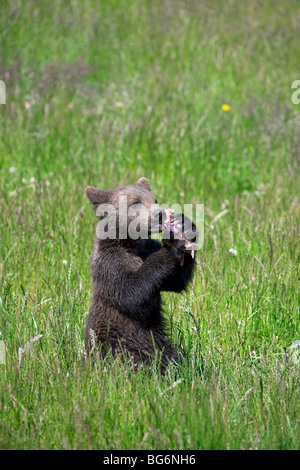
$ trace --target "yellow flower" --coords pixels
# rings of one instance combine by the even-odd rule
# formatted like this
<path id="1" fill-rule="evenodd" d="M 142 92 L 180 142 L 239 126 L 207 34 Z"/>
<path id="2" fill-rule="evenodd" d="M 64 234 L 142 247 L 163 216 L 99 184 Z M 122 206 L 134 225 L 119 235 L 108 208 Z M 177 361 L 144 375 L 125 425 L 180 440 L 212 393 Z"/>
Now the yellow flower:
<path id="1" fill-rule="evenodd" d="M 232 107 L 226 104 L 223 104 L 222 106 L 222 110 L 225 111 L 230 111 L 231 108 Z"/>

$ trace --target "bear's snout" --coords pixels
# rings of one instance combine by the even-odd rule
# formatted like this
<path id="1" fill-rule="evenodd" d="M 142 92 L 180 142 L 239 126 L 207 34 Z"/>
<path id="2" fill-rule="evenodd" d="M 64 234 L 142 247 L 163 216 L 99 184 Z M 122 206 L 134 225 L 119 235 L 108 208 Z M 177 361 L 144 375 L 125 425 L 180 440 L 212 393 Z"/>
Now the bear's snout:
<path id="1" fill-rule="evenodd" d="M 155 209 L 152 214 L 151 216 L 152 222 L 156 225 L 162 226 L 167 216 L 165 210 L 159 207 L 160 208 Z"/>

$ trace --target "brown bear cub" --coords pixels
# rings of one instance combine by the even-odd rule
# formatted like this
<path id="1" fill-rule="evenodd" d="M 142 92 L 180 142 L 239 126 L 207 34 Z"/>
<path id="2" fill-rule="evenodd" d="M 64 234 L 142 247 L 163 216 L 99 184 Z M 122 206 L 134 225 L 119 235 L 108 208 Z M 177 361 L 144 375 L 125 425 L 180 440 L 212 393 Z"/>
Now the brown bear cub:
<path id="1" fill-rule="evenodd" d="M 178 364 L 178 354 L 167 335 L 162 309 L 161 291 L 180 292 L 186 288 L 192 276 L 195 263 L 194 256 L 185 247 L 185 240 L 176 238 L 170 234 L 164 238 L 162 243 L 150 238 L 151 233 L 162 231 L 167 214 L 157 203 L 146 178 L 141 178 L 135 185 L 121 186 L 114 189 L 102 190 L 91 187 L 86 188 L 86 195 L 92 203 L 97 215 L 101 216 L 99 224 L 105 221 L 107 238 L 98 232 L 92 262 L 93 295 L 86 326 L 85 347 L 88 355 L 91 355 L 96 345 L 100 345 L 102 353 L 106 354 L 110 348 L 113 354 L 122 353 L 133 359 L 135 364 L 142 362 L 150 363 L 157 357 L 161 360 L 162 370 L 170 361 Z M 136 236 L 128 236 L 130 225 L 136 224 Z M 196 229 L 189 219 L 180 214 L 179 219 L 182 225 L 188 221 Z M 138 221 L 136 217 L 140 214 L 142 207 L 146 216 Z M 108 230 L 109 223 L 115 221 L 115 225 L 112 230 Z M 127 213 L 124 218 L 124 207 Z M 123 213 L 121 218 L 121 204 Z"/>

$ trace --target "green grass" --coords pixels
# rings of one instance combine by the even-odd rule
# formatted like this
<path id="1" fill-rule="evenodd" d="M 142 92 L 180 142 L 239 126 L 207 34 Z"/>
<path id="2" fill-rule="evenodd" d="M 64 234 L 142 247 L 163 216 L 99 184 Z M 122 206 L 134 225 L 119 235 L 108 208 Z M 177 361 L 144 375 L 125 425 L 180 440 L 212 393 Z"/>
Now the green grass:
<path id="1" fill-rule="evenodd" d="M 0 339 L 6 341 L 6 365 L 0 365 L 0 448 L 21 449 L 300 449 L 300 368 L 290 348 L 300 337 L 299 290 L 299 200 L 300 105 L 291 104 L 292 82 L 300 78 L 298 45 L 300 5 L 298 1 L 170 1 L 64 0 L 19 2 L 3 0 L 0 6 L 0 79 L 5 81 L 7 90 L 6 105 L 0 105 Z M 178 372 L 171 368 L 163 381 L 153 369 L 141 368 L 136 373 L 109 358 L 81 368 L 85 322 L 91 296 L 89 260 L 97 223 L 83 190 L 88 184 L 104 188 L 133 183 L 141 176 L 148 176 L 159 203 L 205 204 L 205 234 L 193 284 L 186 295 L 164 294 L 165 308 L 174 342 L 184 347 L 186 358 Z M 224 103 L 231 105 L 229 113 L 221 110 Z M 230 248 L 237 250 L 237 256 L 230 255 Z"/>

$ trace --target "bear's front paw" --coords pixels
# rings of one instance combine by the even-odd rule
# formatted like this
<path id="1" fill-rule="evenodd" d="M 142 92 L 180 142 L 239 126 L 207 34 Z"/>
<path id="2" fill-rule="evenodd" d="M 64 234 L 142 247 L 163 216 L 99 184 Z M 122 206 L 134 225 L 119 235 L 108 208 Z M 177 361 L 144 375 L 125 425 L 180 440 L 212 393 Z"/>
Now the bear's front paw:
<path id="1" fill-rule="evenodd" d="M 174 216 L 174 220 L 173 222 L 175 229 L 175 233 L 181 233 L 183 237 L 184 238 L 189 241 L 192 242 L 196 243 L 199 237 L 199 233 L 197 229 L 195 224 L 186 216 L 183 214 L 178 214 Z"/>
<path id="2" fill-rule="evenodd" d="M 177 239 L 171 238 L 173 239 L 163 239 L 163 243 L 164 247 L 168 249 L 172 253 L 174 257 L 181 265 L 183 264 L 184 256 L 186 250 L 185 245 L 185 240 L 181 239 Z"/>
<path id="3" fill-rule="evenodd" d="M 194 258 L 195 251 L 197 248 L 197 242 L 199 235 L 198 231 L 194 223 L 187 217 L 183 214 L 178 214 L 174 216 L 174 213 L 172 209 L 168 209 L 165 211 L 167 216 L 164 224 L 165 228 L 163 235 L 163 243 L 168 246 L 169 245 L 174 245 L 174 240 L 180 241 L 184 243 L 184 249 L 178 247 L 177 254 L 178 259 L 180 254 L 180 264 L 183 265 L 184 263 L 184 254 L 188 253 Z"/>

